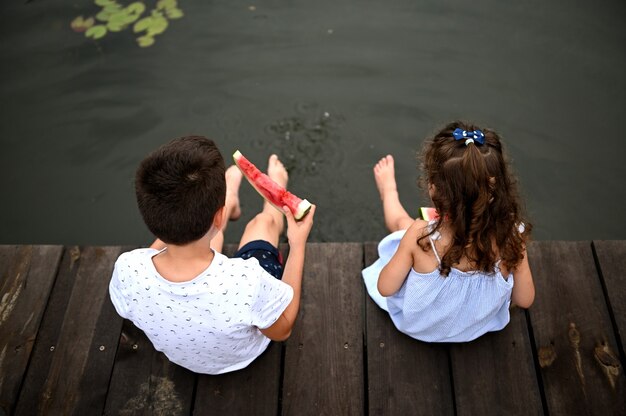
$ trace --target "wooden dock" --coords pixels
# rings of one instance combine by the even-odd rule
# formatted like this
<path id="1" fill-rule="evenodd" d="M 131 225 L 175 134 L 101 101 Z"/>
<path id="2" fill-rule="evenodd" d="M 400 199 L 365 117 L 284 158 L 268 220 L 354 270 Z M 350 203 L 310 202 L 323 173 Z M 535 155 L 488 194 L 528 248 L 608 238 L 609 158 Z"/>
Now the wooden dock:
<path id="1" fill-rule="evenodd" d="M 139 414 L 178 415 L 522 415 L 626 415 L 626 384 L 623 365 L 626 321 L 626 241 L 589 241 L 581 242 L 533 242 L 528 251 L 537 291 L 536 303 L 527 311 L 513 308 L 511 322 L 503 331 L 486 335 L 473 342 L 462 344 L 429 344 L 416 341 L 396 331 L 388 317 L 366 295 L 359 271 L 376 259 L 375 243 L 315 243 L 308 245 L 301 308 L 295 330 L 288 341 L 274 344 L 246 369 L 220 376 L 197 375 L 173 364 L 154 349 L 144 335 L 130 323 L 119 318 L 110 302 L 107 289 L 114 261 L 126 247 L 0 246 L 0 415 L 116 415 Z"/>

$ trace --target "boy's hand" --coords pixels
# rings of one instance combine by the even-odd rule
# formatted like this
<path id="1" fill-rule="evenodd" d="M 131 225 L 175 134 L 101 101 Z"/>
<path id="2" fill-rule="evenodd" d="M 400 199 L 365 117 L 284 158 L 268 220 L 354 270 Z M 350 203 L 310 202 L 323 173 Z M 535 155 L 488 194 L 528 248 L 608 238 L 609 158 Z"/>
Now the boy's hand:
<path id="1" fill-rule="evenodd" d="M 313 204 L 309 212 L 302 220 L 298 222 L 294 219 L 293 215 L 287 206 L 282 207 L 287 220 L 287 237 L 291 248 L 298 247 L 305 245 L 309 234 L 313 224 L 313 220 L 316 208 Z"/>

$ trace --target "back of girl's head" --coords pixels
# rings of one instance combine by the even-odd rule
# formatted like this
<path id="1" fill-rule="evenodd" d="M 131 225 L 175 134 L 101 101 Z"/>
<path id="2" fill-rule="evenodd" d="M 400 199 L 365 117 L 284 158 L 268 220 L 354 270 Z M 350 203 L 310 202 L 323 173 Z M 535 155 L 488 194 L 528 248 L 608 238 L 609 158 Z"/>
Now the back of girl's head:
<path id="1" fill-rule="evenodd" d="M 226 189 L 224 160 L 215 144 L 212 140 L 199 136 L 189 136 L 176 139 L 154 151 L 142 161 L 136 173 L 135 187 L 138 206 L 146 225 L 153 234 L 166 243 L 180 245 L 184 245 L 200 239 L 209 231 L 216 212 L 224 205 Z"/>
<path id="2" fill-rule="evenodd" d="M 475 265 L 477 270 L 492 272 L 499 257 L 509 268 L 514 269 L 522 259 L 524 249 L 531 227 L 522 217 L 520 200 L 515 179 L 510 170 L 499 135 L 493 130 L 481 128 L 473 124 L 457 121 L 449 124 L 426 142 L 422 152 L 422 185 L 429 188 L 434 206 L 442 217 L 432 232 L 442 227 L 444 221 L 452 233 L 452 244 L 442 259 L 441 270 L 446 276 L 452 267 L 464 256 Z M 526 230 L 520 234 L 517 229 L 523 222 Z M 429 249 L 421 238 L 419 243 L 423 248 Z M 475 130 L 478 135 L 476 139 L 466 140 L 473 136 Z M 498 254 L 493 250 L 497 247 Z M 465 138 L 461 132 L 466 132 Z"/>

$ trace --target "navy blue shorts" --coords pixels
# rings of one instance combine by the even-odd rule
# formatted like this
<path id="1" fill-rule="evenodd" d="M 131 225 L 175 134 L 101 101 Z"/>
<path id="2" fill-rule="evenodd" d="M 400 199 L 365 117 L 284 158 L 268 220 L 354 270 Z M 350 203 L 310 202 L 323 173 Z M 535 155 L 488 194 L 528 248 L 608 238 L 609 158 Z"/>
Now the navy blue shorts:
<path id="1" fill-rule="evenodd" d="M 248 259 L 252 257 L 256 258 L 261 266 L 269 273 L 277 279 L 282 279 L 283 271 L 283 260 L 281 255 L 277 248 L 272 245 L 268 242 L 264 240 L 255 240 L 246 244 L 237 251 L 233 256 L 238 258 Z"/>

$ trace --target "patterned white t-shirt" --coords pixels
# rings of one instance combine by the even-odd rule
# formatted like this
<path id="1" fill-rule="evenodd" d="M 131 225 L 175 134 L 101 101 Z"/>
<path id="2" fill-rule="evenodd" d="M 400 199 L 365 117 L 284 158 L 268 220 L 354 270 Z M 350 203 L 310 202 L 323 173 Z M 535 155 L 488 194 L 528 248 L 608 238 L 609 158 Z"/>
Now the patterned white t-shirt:
<path id="1" fill-rule="evenodd" d="M 171 282 L 162 277 L 157 271 L 151 258 L 160 252 L 154 249 L 138 249 L 121 255 L 116 262 L 109 288 L 111 299 L 118 313 L 144 331 L 157 350 L 161 351 L 173 362 L 198 373 L 217 374 L 244 368 L 265 350 L 270 341 L 257 328 L 268 328 L 277 320 L 293 298 L 293 288 L 267 273 L 254 258 L 247 259 L 229 258 L 217 252 L 210 266 L 194 279 L 184 282 Z"/>

